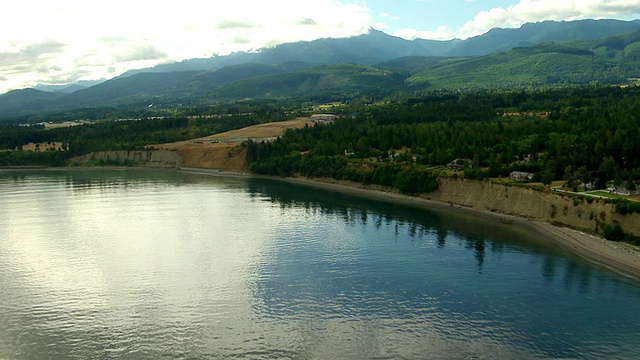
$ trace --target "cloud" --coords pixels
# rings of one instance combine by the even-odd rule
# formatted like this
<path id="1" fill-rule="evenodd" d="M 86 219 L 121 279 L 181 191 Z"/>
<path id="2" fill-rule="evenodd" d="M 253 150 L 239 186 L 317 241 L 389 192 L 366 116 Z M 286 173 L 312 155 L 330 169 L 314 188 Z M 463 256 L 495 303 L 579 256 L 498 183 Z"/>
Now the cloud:
<path id="1" fill-rule="evenodd" d="M 632 18 L 640 15 L 640 2 L 636 0 L 577 0 L 569 1 L 547 0 L 521 0 L 516 4 L 506 8 L 498 7 L 481 11 L 471 20 L 467 22 L 459 29 L 455 29 L 445 26 L 441 26 L 434 31 L 422 31 L 414 29 L 400 29 L 394 35 L 410 39 L 414 38 L 443 39 L 459 38 L 464 39 L 482 34 L 495 27 L 510 28 L 516 28 L 528 22 L 537 22 L 547 20 L 575 20 L 591 18 L 598 19 L 615 17 L 619 18 L 623 17 Z"/>
<path id="2" fill-rule="evenodd" d="M 390 26 L 383 22 L 379 22 L 371 26 L 375 29 L 380 30 L 385 30 L 390 28 Z"/>
<path id="3" fill-rule="evenodd" d="M 456 37 L 456 33 L 451 29 L 445 26 L 440 26 L 437 30 L 433 31 L 420 31 L 415 29 L 409 28 L 405 28 L 395 31 L 393 35 L 399 37 L 406 39 L 413 40 L 418 38 L 422 39 L 441 40 L 449 40 Z"/>
<path id="4" fill-rule="evenodd" d="M 215 28 L 218 29 L 248 29 L 256 27 L 256 24 L 252 24 L 250 21 L 244 20 L 230 19 L 228 20 L 223 20 L 216 25 Z"/>
<path id="5" fill-rule="evenodd" d="M 231 39 L 231 41 L 235 44 L 249 44 L 251 43 L 251 39 L 246 37 L 240 36 L 236 36 Z"/>
<path id="6" fill-rule="evenodd" d="M 317 25 L 317 23 L 314 19 L 310 18 L 305 18 L 300 20 L 296 23 L 299 25 Z"/>
<path id="7" fill-rule="evenodd" d="M 57 54 L 64 52 L 66 45 L 58 41 L 52 40 L 44 40 L 20 46 L 12 42 L 2 47 L 5 51 L 0 53 L 0 67 L 15 66 L 22 64 L 32 64 L 36 62 L 40 59 L 46 59 L 56 55 Z"/>
<path id="8" fill-rule="evenodd" d="M 167 59 L 167 53 L 161 50 L 150 44 L 141 45 L 132 47 L 124 52 L 113 55 L 114 61 L 118 63 L 125 62 L 144 60 L 163 60 Z"/>
<path id="9" fill-rule="evenodd" d="M 67 45 L 61 42 L 54 40 L 44 40 L 26 44 L 20 44 L 10 41 L 3 44 L 0 48 L 3 52 L 0 52 L 0 84 L 7 84 L 6 90 L 18 87 L 23 87 L 21 79 L 24 74 L 31 74 L 32 77 L 38 78 L 52 74 L 61 72 L 63 68 L 55 63 L 55 58 L 66 51 Z"/>
<path id="10" fill-rule="evenodd" d="M 153 66 L 162 63 L 256 49 L 285 42 L 312 40 L 323 37 L 344 37 L 366 33 L 372 22 L 371 10 L 360 0 L 235 0 L 231 2 L 191 0 L 114 0 L 99 3 L 73 0 L 23 0 L 3 3 L 3 19 L 0 23 L 0 94 L 10 89 L 31 86 L 41 83 L 109 78 L 133 68 Z"/>
<path id="11" fill-rule="evenodd" d="M 66 44 L 60 42 L 55 40 L 46 40 L 44 41 L 38 42 L 26 45 L 21 52 L 28 57 L 32 58 L 36 58 L 49 55 L 63 52 L 66 46 Z"/>

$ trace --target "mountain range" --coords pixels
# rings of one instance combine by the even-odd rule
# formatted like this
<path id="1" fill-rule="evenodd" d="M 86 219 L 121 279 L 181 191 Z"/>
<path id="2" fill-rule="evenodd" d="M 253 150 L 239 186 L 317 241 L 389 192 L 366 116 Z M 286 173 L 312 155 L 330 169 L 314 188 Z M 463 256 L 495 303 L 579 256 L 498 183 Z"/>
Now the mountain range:
<path id="1" fill-rule="evenodd" d="M 14 90 L 0 96 L 0 119 L 61 111 L 78 107 L 105 106 L 140 108 L 152 103 L 169 107 L 179 104 L 198 104 L 249 98 L 270 98 L 344 93 L 379 92 L 424 89 L 460 89 L 502 87 L 524 87 L 591 83 L 618 84 L 640 76 L 640 21 L 596 20 L 529 23 L 517 29 L 494 29 L 483 35 L 464 40 L 439 41 L 418 39 L 410 41 L 371 29 L 368 34 L 343 39 L 323 39 L 285 44 L 252 52 L 242 52 L 205 59 L 194 59 L 128 72 L 118 77 L 95 85 L 77 84 L 61 88 L 49 88 Z"/>

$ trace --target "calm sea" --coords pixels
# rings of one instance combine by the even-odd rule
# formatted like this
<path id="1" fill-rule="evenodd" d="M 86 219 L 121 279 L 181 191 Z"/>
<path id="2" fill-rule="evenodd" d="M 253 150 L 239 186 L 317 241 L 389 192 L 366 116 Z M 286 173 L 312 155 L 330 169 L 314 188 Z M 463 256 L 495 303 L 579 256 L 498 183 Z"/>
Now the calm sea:
<path id="1" fill-rule="evenodd" d="M 390 204 L 267 180 L 229 178 L 160 171 L 128 170 L 0 170 L 0 359 L 420 359 L 443 358 L 490 359 L 561 358 L 592 359 L 640 359 L 640 284 L 590 265 L 514 226 L 454 213 Z"/>

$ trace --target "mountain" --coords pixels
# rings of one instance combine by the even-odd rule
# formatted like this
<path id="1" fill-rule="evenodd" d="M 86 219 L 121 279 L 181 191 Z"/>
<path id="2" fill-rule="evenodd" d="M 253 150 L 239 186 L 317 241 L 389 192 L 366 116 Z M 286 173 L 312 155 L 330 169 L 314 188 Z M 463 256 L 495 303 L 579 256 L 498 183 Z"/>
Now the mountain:
<path id="1" fill-rule="evenodd" d="M 388 94 L 398 90 L 435 89 L 456 89 L 553 86 L 571 84 L 621 84 L 640 76 L 640 31 L 593 39 L 585 39 L 600 33 L 606 34 L 640 27 L 640 21 L 586 20 L 574 22 L 548 22 L 524 25 L 519 29 L 495 29 L 484 35 L 463 41 L 437 42 L 422 40 L 404 40 L 373 30 L 365 35 L 344 39 L 325 39 L 281 45 L 254 53 L 237 53 L 229 56 L 194 60 L 158 67 L 134 74 L 129 73 L 94 86 L 67 94 L 46 92 L 33 89 L 10 92 L 0 97 L 0 117 L 38 114 L 81 107 L 115 106 L 121 109 L 146 107 L 149 103 L 162 104 L 169 107 L 178 104 L 198 104 L 250 98 L 263 98 L 370 93 Z M 444 56 L 440 53 L 454 53 L 458 55 L 497 47 L 509 50 L 477 56 Z M 220 66 L 228 64 L 218 69 L 202 70 L 198 66 Z M 190 70 L 165 72 L 169 68 Z M 573 40 L 559 42 L 557 38 L 569 38 Z M 544 43 L 530 44 L 551 39 Z"/>
<path id="2" fill-rule="evenodd" d="M 372 29 L 366 34 L 348 38 L 330 38 L 282 44 L 271 48 L 266 48 L 256 52 L 239 52 L 224 56 L 217 56 L 206 59 L 193 59 L 171 64 L 164 64 L 148 69 L 137 70 L 129 72 L 125 76 L 143 72 L 162 72 L 212 70 L 243 63 L 278 64 L 288 61 L 297 61 L 320 64 L 353 63 L 372 65 L 403 57 L 419 56 L 463 57 L 484 55 L 509 50 L 516 47 L 532 46 L 551 41 L 581 40 L 601 38 L 640 30 L 640 20 L 629 21 L 611 20 L 581 20 L 568 22 L 547 21 L 536 23 L 527 23 L 516 29 L 493 29 L 485 34 L 463 40 L 438 41 L 421 39 L 407 40 Z"/>
<path id="3" fill-rule="evenodd" d="M 442 55 L 449 56 L 480 56 L 508 50 L 518 47 L 526 47 L 533 46 L 547 42 L 558 42 L 572 40 L 582 40 L 599 39 L 632 32 L 640 30 L 640 20 L 629 21 L 611 20 L 592 20 L 588 19 L 568 22 L 547 21 L 536 23 L 527 23 L 516 29 L 509 29 L 495 28 L 483 35 L 474 37 L 461 42 L 452 50 Z"/>
<path id="4" fill-rule="evenodd" d="M 287 62 L 297 62 L 321 64 L 356 63 L 366 65 L 370 65 L 404 56 L 432 56 L 438 53 L 452 49 L 459 40 L 443 41 L 424 40 L 422 39 L 411 41 L 389 35 L 371 28 L 367 34 L 346 38 L 328 38 L 282 44 L 274 47 L 261 49 L 257 52 L 239 52 L 224 56 L 217 56 L 206 59 L 193 59 L 171 64 L 162 64 L 149 69 L 135 70 L 128 72 L 124 76 L 132 75 L 142 72 L 166 72 L 204 70 L 216 70 L 224 67 L 248 63 L 275 65 Z"/>
<path id="5" fill-rule="evenodd" d="M 604 58 L 615 59 L 619 61 L 636 61 L 640 60 L 640 31 L 601 39 L 594 41 L 578 41 L 568 42 L 567 45 L 576 47 L 587 48 L 593 51 L 595 54 Z"/>
<path id="6" fill-rule="evenodd" d="M 114 102 L 126 104 L 132 104 L 138 102 L 146 103 L 159 94 L 165 87 L 189 80 L 201 72 L 195 71 L 182 71 L 184 72 L 161 73 L 142 73 L 127 77 L 121 77 L 110 80 L 87 89 L 75 92 L 66 96 L 60 101 L 60 105 L 78 105 L 101 104 L 109 104 Z"/>
<path id="7" fill-rule="evenodd" d="M 61 104 L 98 104 L 125 105 L 132 104 L 145 105 L 151 102 L 161 102 L 170 103 L 183 100 L 189 102 L 197 100 L 221 86 L 244 79 L 274 74 L 280 74 L 299 71 L 315 66 L 315 64 L 299 62 L 288 62 L 280 65 L 268 65 L 251 63 L 229 66 L 213 71 L 185 71 L 165 73 L 141 73 L 126 77 L 121 77 L 110 80 L 85 90 L 74 93 L 64 98 Z"/>
<path id="8" fill-rule="evenodd" d="M 591 83 L 608 84 L 625 84 L 632 78 L 638 78 L 640 74 L 640 31 L 634 33 L 615 36 L 603 39 L 574 41 L 559 43 L 547 43 L 529 47 L 515 48 L 509 51 L 476 57 L 443 59 L 434 64 L 432 59 L 421 59 L 424 68 L 420 70 L 420 59 L 413 59 L 412 68 L 417 70 L 406 80 L 409 85 L 416 86 L 454 89 L 475 88 L 530 87 L 576 84 L 582 85 Z M 394 65 L 401 60 L 397 60 L 390 65 Z"/>
<path id="9" fill-rule="evenodd" d="M 267 98 L 358 92 L 387 91 L 401 88 L 404 83 L 405 77 L 398 73 L 370 66 L 351 64 L 337 64 L 335 65 L 326 65 L 291 73 L 256 77 L 234 82 L 226 85 L 213 92 L 211 96 L 220 99 Z"/>
<path id="10" fill-rule="evenodd" d="M 64 85 L 47 85 L 39 84 L 33 89 L 49 92 L 53 92 L 65 94 L 69 94 L 76 91 L 85 89 L 101 83 L 107 81 L 104 79 L 99 80 L 84 80 Z"/>
<path id="11" fill-rule="evenodd" d="M 248 64 L 243 64 L 225 67 L 215 71 L 202 72 L 191 80 L 204 84 L 209 88 L 218 87 L 223 85 L 229 83 L 247 78 L 260 76 L 288 72 L 281 66 L 273 66 L 261 64 L 247 63 Z M 301 67 L 292 67 L 292 71 L 300 70 L 312 65 L 308 65 Z"/>
<path id="12" fill-rule="evenodd" d="M 593 40 L 577 40 L 558 43 L 550 42 L 530 47 L 518 47 L 511 50 L 483 56 L 457 57 L 426 57 L 412 56 L 395 59 L 372 66 L 342 64 L 322 66 L 301 71 L 248 78 L 225 85 L 209 94 L 214 99 L 266 98 L 282 96 L 296 96 L 329 93 L 370 92 L 391 93 L 400 89 L 408 90 L 429 88 L 434 89 L 527 88 L 547 86 L 598 84 L 627 84 L 630 78 L 640 78 L 640 31 L 633 33 Z"/>
<path id="13" fill-rule="evenodd" d="M 87 87 L 79 85 L 75 83 L 74 84 L 60 85 L 42 85 L 40 84 L 33 88 L 33 89 L 42 91 L 55 93 L 68 94 L 81 90 L 86 89 Z"/>
<path id="14" fill-rule="evenodd" d="M 34 110 L 40 110 L 45 105 L 51 101 L 62 98 L 63 94 L 52 93 L 34 89 L 23 89 L 19 90 L 14 90 L 0 96 L 0 114 L 9 113 L 28 107 Z"/>

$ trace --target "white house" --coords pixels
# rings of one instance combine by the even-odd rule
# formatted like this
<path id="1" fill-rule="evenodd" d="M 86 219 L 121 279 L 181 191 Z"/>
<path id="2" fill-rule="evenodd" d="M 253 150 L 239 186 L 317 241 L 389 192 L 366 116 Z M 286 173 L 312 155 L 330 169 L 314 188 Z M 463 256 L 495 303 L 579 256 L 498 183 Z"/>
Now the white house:
<path id="1" fill-rule="evenodd" d="M 530 181 L 534 178 L 534 174 L 526 172 L 512 171 L 509 176 L 510 180 L 517 181 Z"/>
<path id="2" fill-rule="evenodd" d="M 637 187 L 633 190 L 629 190 L 627 187 L 628 183 L 625 182 L 619 186 L 614 186 L 614 191 L 616 194 L 628 196 L 635 196 L 640 195 L 640 191 Z"/>
<path id="3" fill-rule="evenodd" d="M 337 115 L 329 114 L 315 114 L 310 116 L 310 119 L 315 123 L 323 124 L 328 123 L 332 123 L 337 117 Z"/>

